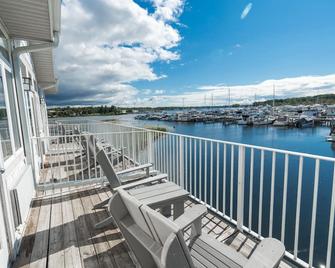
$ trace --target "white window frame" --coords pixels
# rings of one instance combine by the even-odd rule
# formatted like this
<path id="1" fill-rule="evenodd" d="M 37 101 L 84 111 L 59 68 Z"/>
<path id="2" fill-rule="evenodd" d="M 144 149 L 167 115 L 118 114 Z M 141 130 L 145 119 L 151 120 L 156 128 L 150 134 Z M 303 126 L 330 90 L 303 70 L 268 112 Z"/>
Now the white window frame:
<path id="1" fill-rule="evenodd" d="M 16 150 L 15 148 L 14 139 L 14 129 L 12 118 L 12 114 L 9 105 L 9 100 L 7 83 L 6 72 L 7 71 L 12 74 L 12 78 L 13 80 L 13 75 L 12 70 L 8 63 L 1 58 L 0 59 L 0 69 L 2 80 L 4 90 L 4 94 L 7 116 L 8 120 L 9 132 L 12 150 L 12 155 L 7 158 L 4 162 L 5 168 L 15 159 L 16 159 L 19 154 L 23 153 L 23 142 L 21 130 L 20 120 L 18 111 L 16 95 L 15 84 L 13 83 L 14 96 L 15 100 L 15 108 L 16 110 L 14 114 L 17 116 L 18 124 L 18 129 L 21 146 Z"/>

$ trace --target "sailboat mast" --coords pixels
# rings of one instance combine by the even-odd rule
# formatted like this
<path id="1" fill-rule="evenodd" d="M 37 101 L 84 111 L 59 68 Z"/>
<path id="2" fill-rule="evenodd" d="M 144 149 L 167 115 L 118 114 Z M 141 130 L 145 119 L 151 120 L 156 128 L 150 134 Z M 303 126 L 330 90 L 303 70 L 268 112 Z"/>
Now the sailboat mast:
<path id="1" fill-rule="evenodd" d="M 230 91 L 230 87 L 228 87 L 228 105 L 230 108 L 231 104 L 231 98 Z"/>

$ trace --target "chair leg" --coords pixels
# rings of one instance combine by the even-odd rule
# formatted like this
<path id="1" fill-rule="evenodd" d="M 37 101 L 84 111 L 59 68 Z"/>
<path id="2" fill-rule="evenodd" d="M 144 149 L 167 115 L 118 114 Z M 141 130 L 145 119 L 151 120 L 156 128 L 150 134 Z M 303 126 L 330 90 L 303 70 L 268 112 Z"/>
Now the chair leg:
<path id="1" fill-rule="evenodd" d="M 112 217 L 113 216 L 110 216 L 108 217 L 100 222 L 99 222 L 95 225 L 95 229 L 105 228 L 106 227 L 112 224 L 114 221 Z"/>
<path id="2" fill-rule="evenodd" d="M 110 199 L 108 199 L 110 198 L 106 199 L 99 203 L 95 205 L 94 205 L 93 209 L 98 209 L 102 208 L 106 205 L 107 205 Z"/>

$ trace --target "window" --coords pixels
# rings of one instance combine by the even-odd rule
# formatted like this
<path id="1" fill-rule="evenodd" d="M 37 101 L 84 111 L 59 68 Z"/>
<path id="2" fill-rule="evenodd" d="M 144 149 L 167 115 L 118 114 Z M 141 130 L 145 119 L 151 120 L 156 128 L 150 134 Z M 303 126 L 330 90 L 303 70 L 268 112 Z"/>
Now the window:
<path id="1" fill-rule="evenodd" d="M 4 38 L 0 37 L 0 55 L 4 57 L 7 61 L 9 61 L 8 46 L 7 40 Z"/>
<path id="2" fill-rule="evenodd" d="M 3 78 L 0 75 L 0 137 L 2 148 L 4 160 L 8 159 L 13 153 L 10 137 L 9 126 L 7 113 L 6 106 L 4 90 Z"/>
<path id="3" fill-rule="evenodd" d="M 14 141 L 15 151 L 19 149 L 21 146 L 20 132 L 19 125 L 18 116 L 17 105 L 17 101 L 13 85 L 13 79 L 12 74 L 8 71 L 6 69 L 6 75 L 7 89 L 9 100 L 10 109 L 13 128 L 13 135 Z"/>

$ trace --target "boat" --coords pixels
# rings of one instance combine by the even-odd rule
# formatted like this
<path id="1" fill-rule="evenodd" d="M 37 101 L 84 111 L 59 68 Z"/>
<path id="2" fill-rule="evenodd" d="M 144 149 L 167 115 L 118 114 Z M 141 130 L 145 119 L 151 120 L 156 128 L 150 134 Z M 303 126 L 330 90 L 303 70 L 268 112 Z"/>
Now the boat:
<path id="1" fill-rule="evenodd" d="M 289 125 L 289 117 L 287 116 L 280 116 L 273 122 L 273 126 L 281 127 L 285 127 Z"/>
<path id="2" fill-rule="evenodd" d="M 314 125 L 314 118 L 312 117 L 307 116 L 303 115 L 296 121 L 295 126 L 298 128 L 302 128 L 313 127 Z"/>
<path id="3" fill-rule="evenodd" d="M 271 117 L 266 117 L 268 118 L 258 118 L 254 120 L 253 124 L 256 126 L 272 125 L 275 120 L 275 119 Z"/>
<path id="4" fill-rule="evenodd" d="M 240 125 L 247 125 L 248 123 L 246 120 L 242 119 L 241 119 L 237 121 L 237 124 Z"/>
<path id="5" fill-rule="evenodd" d="M 325 137 L 326 139 L 326 141 L 331 142 L 335 142 L 335 125 L 332 125 L 331 128 L 329 135 Z"/>

